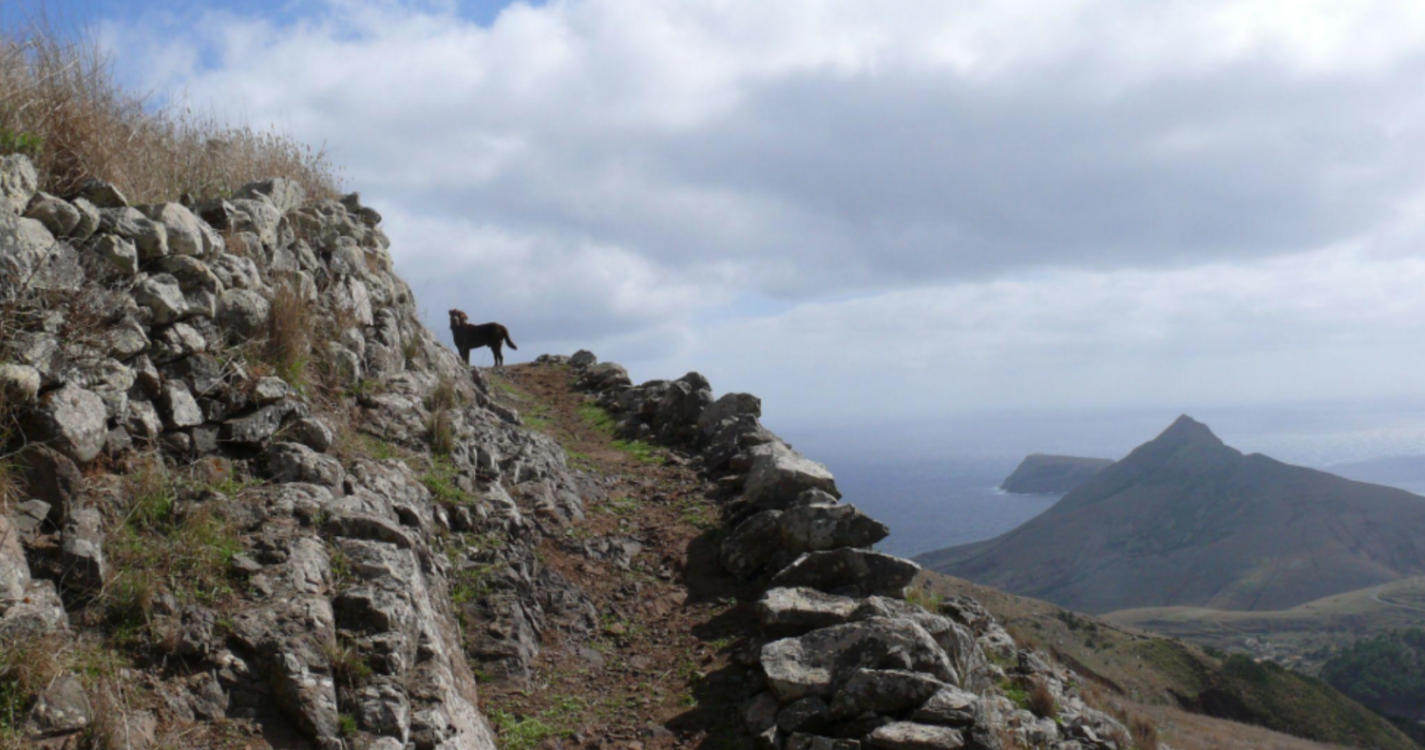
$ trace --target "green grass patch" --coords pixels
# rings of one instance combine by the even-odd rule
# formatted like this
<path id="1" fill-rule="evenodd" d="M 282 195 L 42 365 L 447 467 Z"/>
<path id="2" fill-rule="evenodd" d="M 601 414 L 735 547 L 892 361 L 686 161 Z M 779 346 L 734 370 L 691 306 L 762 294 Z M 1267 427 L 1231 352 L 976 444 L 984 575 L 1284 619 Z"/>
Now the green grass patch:
<path id="1" fill-rule="evenodd" d="M 630 515 L 638 509 L 639 505 L 638 501 L 631 497 L 623 496 L 613 498 L 598 506 L 596 510 L 620 517 Z"/>
<path id="2" fill-rule="evenodd" d="M 465 503 L 473 499 L 469 493 L 461 489 L 457 483 L 459 472 L 449 460 L 441 457 L 434 457 L 430 469 L 420 477 L 420 481 L 432 494 L 437 501 L 449 506 Z"/>
<path id="3" fill-rule="evenodd" d="M 907 591 L 905 599 L 909 603 L 917 606 L 931 613 L 938 613 L 941 605 L 944 601 L 944 596 L 934 592 L 927 591 L 922 588 L 913 588 Z"/>
<path id="4" fill-rule="evenodd" d="M 578 406 L 577 413 L 580 419 L 590 427 L 600 432 L 610 435 L 615 433 L 617 426 L 617 422 L 609 412 L 596 404 L 587 402 Z"/>
<path id="5" fill-rule="evenodd" d="M 587 701 L 570 695 L 559 698 L 553 706 L 532 716 L 519 716 L 497 708 L 490 711 L 488 716 L 497 734 L 497 739 L 501 750 L 532 750 L 541 746 L 549 740 L 566 738 L 574 734 L 578 726 L 578 719 L 588 707 Z"/>
<path id="6" fill-rule="evenodd" d="M 662 464 L 662 456 L 654 445 L 638 440 L 627 440 L 617 439 L 612 442 L 613 447 L 626 453 L 641 463 L 648 464 Z"/>

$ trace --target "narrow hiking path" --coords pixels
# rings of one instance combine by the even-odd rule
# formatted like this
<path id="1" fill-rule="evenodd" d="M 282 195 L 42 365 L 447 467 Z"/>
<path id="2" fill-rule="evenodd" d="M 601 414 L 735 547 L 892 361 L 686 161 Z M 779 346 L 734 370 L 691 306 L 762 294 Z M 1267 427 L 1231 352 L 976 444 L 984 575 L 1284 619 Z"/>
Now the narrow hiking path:
<path id="1" fill-rule="evenodd" d="M 751 631 L 752 612 L 715 561 L 720 522 L 713 487 L 676 452 L 642 443 L 616 440 L 610 417 L 574 388 L 575 374 L 564 365 L 530 365 L 488 371 L 496 398 L 519 411 L 529 428 L 545 432 L 562 443 L 571 465 L 594 476 L 603 487 L 603 497 L 584 498 L 586 518 L 569 526 L 561 537 L 545 537 L 538 551 L 542 563 L 583 588 L 598 609 L 599 621 L 594 633 L 579 633 L 547 628 L 530 683 L 483 684 L 482 703 L 504 750 L 532 748 L 741 748 L 735 704 L 748 693 L 746 669 L 735 662 L 738 638 Z"/>

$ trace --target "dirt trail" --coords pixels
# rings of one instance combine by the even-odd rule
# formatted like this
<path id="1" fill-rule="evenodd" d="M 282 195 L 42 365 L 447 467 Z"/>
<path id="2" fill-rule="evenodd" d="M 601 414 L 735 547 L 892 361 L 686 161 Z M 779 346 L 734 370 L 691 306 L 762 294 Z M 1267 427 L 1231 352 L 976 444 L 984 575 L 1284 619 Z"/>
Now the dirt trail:
<path id="1" fill-rule="evenodd" d="M 586 635 L 548 630 L 529 685 L 489 683 L 482 692 L 483 707 L 499 733 L 502 750 L 533 748 L 742 748 L 736 728 L 736 702 L 748 693 L 747 670 L 732 657 L 751 628 L 751 609 L 714 561 L 720 521 L 712 487 L 675 452 L 615 440 L 605 416 L 572 387 L 576 376 L 564 366 L 516 365 L 491 374 L 497 399 L 519 410 L 529 426 L 553 436 L 564 446 L 571 465 L 601 478 L 607 490 L 604 498 L 585 498 L 587 519 L 572 525 L 562 539 L 546 539 L 538 551 L 543 562 L 583 588 L 598 607 L 601 619 L 596 632 Z"/>

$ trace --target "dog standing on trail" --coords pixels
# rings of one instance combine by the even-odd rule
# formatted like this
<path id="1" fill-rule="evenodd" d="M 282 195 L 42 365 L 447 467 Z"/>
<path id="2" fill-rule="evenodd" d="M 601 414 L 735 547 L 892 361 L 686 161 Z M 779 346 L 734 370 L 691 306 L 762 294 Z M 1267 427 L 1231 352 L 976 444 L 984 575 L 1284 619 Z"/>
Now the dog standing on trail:
<path id="1" fill-rule="evenodd" d="M 511 338 L 506 327 L 498 323 L 493 322 L 476 325 L 468 323 L 468 315 L 457 309 L 451 309 L 449 313 L 450 317 L 450 325 L 455 344 L 463 361 L 468 367 L 470 350 L 487 346 L 493 350 L 495 368 L 503 366 L 502 344 L 508 344 L 513 351 L 519 349 Z"/>

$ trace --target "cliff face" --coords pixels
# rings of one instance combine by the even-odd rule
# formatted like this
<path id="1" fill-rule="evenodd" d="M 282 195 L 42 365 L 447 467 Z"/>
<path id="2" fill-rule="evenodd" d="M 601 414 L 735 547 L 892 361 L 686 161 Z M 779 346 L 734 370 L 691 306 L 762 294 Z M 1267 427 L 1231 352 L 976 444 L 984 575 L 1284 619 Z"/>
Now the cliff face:
<path id="1" fill-rule="evenodd" d="M 586 353 L 525 366 L 628 446 L 652 446 L 680 484 L 678 505 L 648 511 L 659 526 L 588 517 L 589 506 L 624 514 L 620 492 L 653 480 L 568 453 L 533 417 L 527 423 L 508 404 L 508 383 L 468 369 L 419 324 L 411 291 L 393 273 L 379 214 L 351 197 L 309 203 L 293 183 L 272 179 L 203 205 L 130 206 L 112 186 L 94 181 L 67 198 L 37 194 L 23 158 L 0 164 L 6 209 L 0 212 L 0 363 L 7 510 L 0 523 L 0 737 L 109 746 L 454 748 L 491 749 L 497 741 L 481 709 L 476 679 L 534 696 L 548 681 L 548 648 L 606 664 L 603 649 L 672 642 L 606 610 L 658 592 L 640 611 L 691 631 L 668 611 L 693 607 L 706 586 L 725 591 L 734 645 L 708 649 L 735 676 L 721 695 L 759 747 L 999 748 L 1004 740 L 1066 748 L 1125 747 L 1125 729 L 1077 699 L 1069 674 L 1022 650 L 970 599 L 924 608 L 903 599 L 918 566 L 868 549 L 887 529 L 843 502 L 827 469 L 799 455 L 759 423 L 760 401 L 743 393 L 716 398 L 700 375 L 633 386 L 623 369 Z M 656 747 L 692 746 L 725 723 L 722 716 L 693 712 L 640 740 Z M 638 659 L 663 650 L 621 655 L 608 673 L 670 674 Z M 649 706 L 646 700 L 600 710 L 604 728 Z M 499 712 L 499 730 L 532 730 L 531 720 Z M 542 735 L 552 741 L 597 740 L 572 729 Z M 616 588 L 590 572 L 607 568 L 627 574 Z M 672 550 L 665 561 L 649 561 L 646 550 L 658 541 Z"/>

